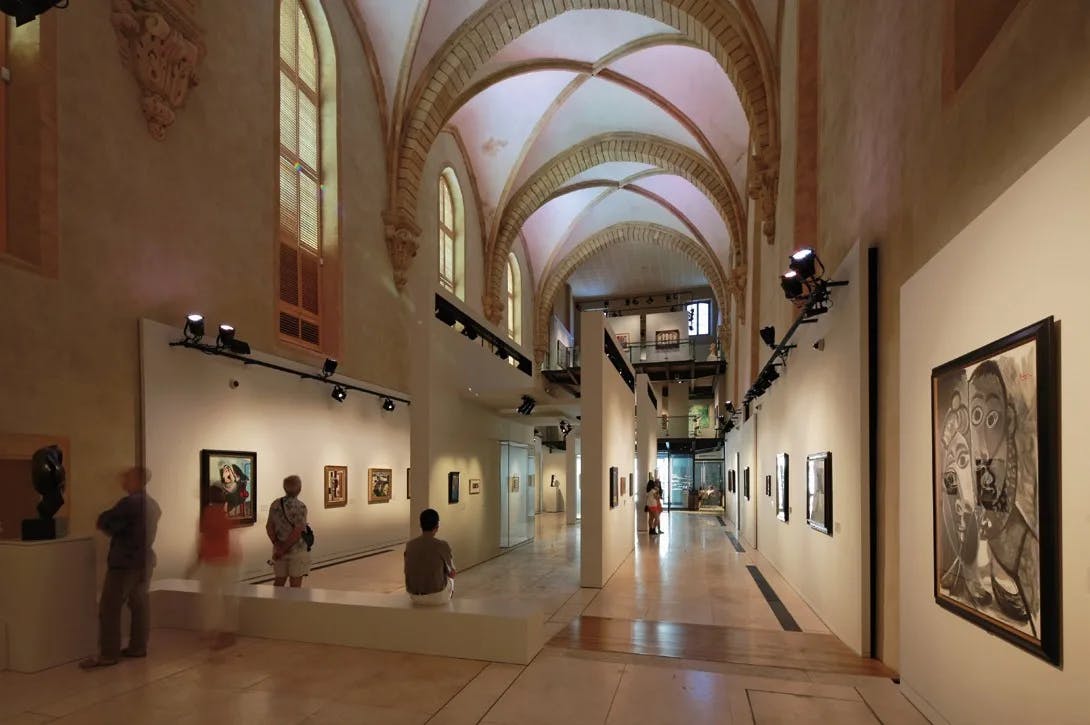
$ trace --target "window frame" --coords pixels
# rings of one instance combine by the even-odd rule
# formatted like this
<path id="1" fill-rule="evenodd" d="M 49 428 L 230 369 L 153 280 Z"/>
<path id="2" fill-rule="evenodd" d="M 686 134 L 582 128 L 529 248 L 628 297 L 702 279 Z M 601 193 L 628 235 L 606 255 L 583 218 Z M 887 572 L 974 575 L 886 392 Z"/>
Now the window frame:
<path id="1" fill-rule="evenodd" d="M 687 321 L 688 333 L 689 337 L 697 337 L 710 335 L 712 326 L 711 319 L 711 304 L 710 300 L 695 300 L 685 305 L 685 310 L 688 317 L 691 308 L 692 312 L 692 319 Z M 700 313 L 702 308 L 705 312 L 704 321 L 704 330 L 702 333 L 700 324 L 701 320 Z"/>
<path id="2" fill-rule="evenodd" d="M 521 266 L 515 254 L 511 252 L 508 256 L 505 272 L 506 280 L 506 330 L 508 337 L 517 344 L 522 345 L 522 289 Z"/>
<path id="3" fill-rule="evenodd" d="M 438 279 L 441 286 L 452 294 L 457 295 L 458 281 L 457 256 L 458 240 L 457 218 L 455 197 L 450 177 L 453 174 L 445 169 L 439 176 L 438 213 L 439 259 Z M 449 202 L 449 220 L 444 213 L 445 202 Z M 447 252 L 447 244 L 449 240 L 449 259 Z M 445 274 L 449 263 L 449 275 Z"/>

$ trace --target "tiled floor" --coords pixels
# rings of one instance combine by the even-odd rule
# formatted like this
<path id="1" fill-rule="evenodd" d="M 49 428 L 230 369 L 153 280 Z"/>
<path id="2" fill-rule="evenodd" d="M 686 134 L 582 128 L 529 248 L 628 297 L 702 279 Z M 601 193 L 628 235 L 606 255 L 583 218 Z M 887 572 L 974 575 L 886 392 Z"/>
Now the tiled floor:
<path id="1" fill-rule="evenodd" d="M 0 723 L 247 723 L 490 724 L 737 723 L 912 723 L 927 723 L 888 679 L 798 669 L 548 647 L 527 667 L 435 657 L 245 638 L 229 650 L 211 654 L 192 633 L 157 629 L 149 658 L 85 674 L 72 664 L 32 675 L 0 672 Z M 744 566 L 756 563 L 805 632 L 828 633 L 825 627 L 758 553 L 736 554 L 714 516 L 674 516 L 666 522 L 667 534 L 652 544 L 646 536 L 603 591 L 578 588 L 578 527 L 564 527 L 562 515 L 541 516 L 535 542 L 460 574 L 458 595 L 536 599 L 549 613 L 552 634 L 580 615 L 768 629 L 781 628 Z M 400 588 L 401 549 L 313 573 L 307 586 L 394 592 Z"/>

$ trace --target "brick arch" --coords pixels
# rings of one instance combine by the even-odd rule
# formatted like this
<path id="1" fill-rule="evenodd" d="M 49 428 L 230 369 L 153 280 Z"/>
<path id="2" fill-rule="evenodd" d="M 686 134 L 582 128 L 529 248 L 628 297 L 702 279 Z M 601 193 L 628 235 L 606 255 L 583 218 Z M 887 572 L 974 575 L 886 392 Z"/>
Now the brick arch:
<path id="1" fill-rule="evenodd" d="M 707 51 L 719 63 L 736 89 L 750 125 L 751 136 L 761 154 L 779 149 L 777 122 L 773 111 L 775 100 L 767 87 L 760 57 L 738 10 L 731 3 L 705 0 L 565 0 L 561 2 L 534 0 L 493 0 L 474 15 L 455 32 L 426 67 L 401 126 L 390 188 L 390 200 L 385 216 L 387 241 L 395 270 L 407 267 L 415 253 L 419 228 L 415 223 L 417 199 L 427 155 L 438 133 L 449 118 L 460 95 L 478 69 L 501 48 L 533 28 L 571 9 L 608 9 L 630 12 L 657 20 L 678 30 L 680 40 L 691 42 Z"/>
<path id="2" fill-rule="evenodd" d="M 686 179 L 707 196 L 724 220 L 731 237 L 733 265 L 737 264 L 738 253 L 745 241 L 745 207 L 733 185 L 725 181 L 706 158 L 684 145 L 659 137 L 639 133 L 623 132 L 596 136 L 568 149 L 547 162 L 515 192 L 503 210 L 495 240 L 486 247 L 484 305 L 486 316 L 494 320 L 502 315 L 503 262 L 525 221 L 571 178 L 580 173 L 606 162 L 621 161 L 648 163 Z"/>
<path id="3" fill-rule="evenodd" d="M 539 364 L 548 352 L 549 319 L 556 296 L 561 287 L 579 265 L 597 253 L 618 244 L 637 242 L 651 243 L 663 249 L 684 254 L 694 260 L 708 279 L 723 319 L 728 319 L 729 301 L 726 276 L 719 262 L 706 247 L 678 231 L 661 225 L 645 222 L 625 222 L 610 226 L 596 233 L 579 244 L 547 272 L 538 289 L 535 301 L 534 332 L 534 345 L 535 357 Z M 720 338 L 725 328 L 721 326 Z M 726 342 L 721 339 L 720 346 Z"/>

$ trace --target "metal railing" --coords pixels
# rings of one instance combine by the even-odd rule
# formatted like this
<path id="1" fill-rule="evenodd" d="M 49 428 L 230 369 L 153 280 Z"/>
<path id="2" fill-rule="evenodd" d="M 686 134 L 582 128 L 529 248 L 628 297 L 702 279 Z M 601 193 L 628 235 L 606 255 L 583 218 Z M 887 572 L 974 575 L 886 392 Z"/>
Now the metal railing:
<path id="1" fill-rule="evenodd" d="M 648 364 L 671 362 L 706 361 L 721 361 L 722 357 L 714 341 L 703 342 L 685 338 L 676 344 L 668 345 L 652 343 L 631 343 L 621 345 L 621 351 L 633 366 Z M 554 342 L 554 347 L 550 351 L 544 365 L 544 370 L 560 370 L 580 367 L 579 346 L 568 347 Z"/>
<path id="2" fill-rule="evenodd" d="M 713 438 L 717 437 L 716 427 L 714 423 L 703 416 L 691 415 L 682 415 L 678 416 L 660 416 L 656 432 L 659 438 Z"/>

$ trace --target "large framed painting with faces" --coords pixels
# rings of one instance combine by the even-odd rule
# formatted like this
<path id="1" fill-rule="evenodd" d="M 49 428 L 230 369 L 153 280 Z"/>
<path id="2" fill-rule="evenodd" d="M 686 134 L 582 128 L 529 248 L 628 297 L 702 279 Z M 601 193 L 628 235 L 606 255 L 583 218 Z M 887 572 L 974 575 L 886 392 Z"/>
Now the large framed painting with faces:
<path id="1" fill-rule="evenodd" d="M 1053 664 L 1061 664 L 1061 594 L 1059 461 L 1057 445 L 1058 417 L 1054 321 L 1050 317 L 933 369 L 931 378 L 933 478 L 932 483 L 934 538 L 934 597 L 939 606 Z"/>
<path id="2" fill-rule="evenodd" d="M 368 503 L 385 503 L 390 502 L 392 495 L 392 470 L 387 468 L 368 468 Z"/>
<path id="3" fill-rule="evenodd" d="M 201 480 L 200 501 L 202 508 L 209 502 L 208 494 L 211 488 L 219 488 L 225 493 L 228 520 L 235 526 L 247 526 L 256 523 L 257 471 L 256 464 L 257 452 L 204 449 L 200 453 Z"/>

